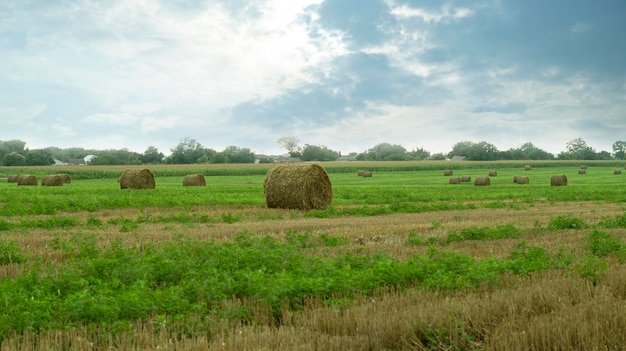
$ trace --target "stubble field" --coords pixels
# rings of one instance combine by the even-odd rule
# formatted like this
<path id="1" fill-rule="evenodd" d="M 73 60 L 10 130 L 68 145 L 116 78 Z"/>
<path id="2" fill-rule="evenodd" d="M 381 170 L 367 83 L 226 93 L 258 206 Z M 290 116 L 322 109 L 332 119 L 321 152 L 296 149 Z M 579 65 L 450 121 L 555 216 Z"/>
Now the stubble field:
<path id="1" fill-rule="evenodd" d="M 626 343 L 626 198 L 626 175 L 614 174 L 624 163 L 587 162 L 587 174 L 578 174 L 579 162 L 534 162 L 529 172 L 518 162 L 479 163 L 467 162 L 337 163 L 321 163 L 333 183 L 333 204 L 326 210 L 307 212 L 266 208 L 262 185 L 269 165 L 154 166 L 150 168 L 156 176 L 156 190 L 120 190 L 116 180 L 124 167 L 0 168 L 0 349 L 36 350 L 157 350 L 523 350 L 622 349 Z M 16 173 L 46 174 L 68 173 L 73 181 L 60 187 L 18 186 L 1 178 Z M 205 173 L 207 187 L 182 187 L 184 174 Z M 443 170 L 452 169 L 455 176 L 470 175 L 473 182 L 449 184 Z M 498 170 L 488 187 L 473 186 L 475 176 L 486 176 L 490 170 Z M 550 176 L 564 173 L 568 178 L 568 186 L 550 186 Z M 515 175 L 529 176 L 530 184 L 514 184 Z M 372 178 L 357 177 L 359 168 L 374 172 Z"/>

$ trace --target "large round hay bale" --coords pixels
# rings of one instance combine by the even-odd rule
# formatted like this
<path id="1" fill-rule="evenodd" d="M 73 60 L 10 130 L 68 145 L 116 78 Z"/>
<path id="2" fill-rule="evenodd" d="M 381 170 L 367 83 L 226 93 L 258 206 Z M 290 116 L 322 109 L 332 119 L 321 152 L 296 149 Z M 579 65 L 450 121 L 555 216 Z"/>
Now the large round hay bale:
<path id="1" fill-rule="evenodd" d="M 358 170 L 357 174 L 359 175 L 357 176 L 363 176 L 364 172 L 367 172 L 364 170 Z"/>
<path id="2" fill-rule="evenodd" d="M 38 185 L 38 181 L 35 175 L 19 175 L 17 178 L 17 185 L 20 186 L 34 186 Z"/>
<path id="3" fill-rule="evenodd" d="M 463 175 L 461 178 L 461 182 L 471 182 L 471 176 L 467 175 Z"/>
<path id="4" fill-rule="evenodd" d="M 462 181 L 461 177 L 450 177 L 449 180 L 449 184 L 461 184 L 462 182 Z"/>
<path id="5" fill-rule="evenodd" d="M 186 175 L 183 180 L 183 186 L 206 186 L 206 180 L 203 174 L 190 174 L 190 175 Z"/>
<path id="6" fill-rule="evenodd" d="M 519 178 L 522 176 L 516 175 L 513 177 L 513 183 L 517 183 Z"/>
<path id="7" fill-rule="evenodd" d="M 320 166 L 316 164 L 309 164 L 305 165 L 279 165 L 269 170 L 266 175 L 264 182 L 264 190 L 267 206 L 270 208 L 284 208 L 304 210 L 322 210 L 327 208 L 332 202 L 333 196 L 332 185 L 326 171 Z"/>
<path id="8" fill-rule="evenodd" d="M 564 175 L 553 175 L 551 178 L 551 186 L 566 186 L 567 184 L 567 177 Z"/>
<path id="9" fill-rule="evenodd" d="M 497 171 L 495 170 L 490 170 L 488 173 L 489 177 L 493 177 L 497 176 Z"/>
<path id="10" fill-rule="evenodd" d="M 373 177 L 373 175 L 371 171 L 365 171 L 362 173 L 362 177 Z"/>
<path id="11" fill-rule="evenodd" d="M 63 186 L 64 182 L 63 178 L 59 175 L 46 175 L 42 178 L 41 182 L 41 186 Z"/>
<path id="12" fill-rule="evenodd" d="M 17 181 L 18 175 L 8 175 L 7 180 L 8 183 L 16 183 Z"/>
<path id="13" fill-rule="evenodd" d="M 586 169 L 584 168 L 579 168 L 578 173 L 579 174 L 586 174 Z"/>
<path id="14" fill-rule="evenodd" d="M 525 165 L 524 169 L 526 170 L 524 171 L 528 171 L 532 170 L 532 167 L 529 165 Z"/>
<path id="15" fill-rule="evenodd" d="M 478 176 L 480 177 L 476 177 L 474 184 L 476 186 L 489 186 L 490 184 L 490 178 L 488 177 L 482 177 Z"/>
<path id="16" fill-rule="evenodd" d="M 71 183 L 71 176 L 68 174 L 56 174 L 61 177 L 64 183 L 67 184 Z"/>
<path id="17" fill-rule="evenodd" d="M 146 169 L 135 170 L 133 169 L 128 169 L 122 174 L 118 180 L 120 184 L 120 189 L 154 189 L 156 184 L 154 175 L 150 170 Z"/>
<path id="18" fill-rule="evenodd" d="M 622 173 L 620 169 L 615 169 L 614 171 L 614 175 L 620 175 Z"/>
<path id="19" fill-rule="evenodd" d="M 529 177 L 527 176 L 518 176 L 516 182 L 518 184 L 529 184 Z"/>
<path id="20" fill-rule="evenodd" d="M 453 175 L 453 171 L 451 170 L 444 170 L 444 176 L 451 176 Z"/>

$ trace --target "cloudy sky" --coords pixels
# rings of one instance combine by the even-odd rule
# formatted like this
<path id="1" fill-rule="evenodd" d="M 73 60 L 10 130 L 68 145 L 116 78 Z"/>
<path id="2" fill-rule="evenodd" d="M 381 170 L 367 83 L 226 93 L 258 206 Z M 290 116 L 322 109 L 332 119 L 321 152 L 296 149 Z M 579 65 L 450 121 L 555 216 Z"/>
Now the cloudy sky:
<path id="1" fill-rule="evenodd" d="M 448 152 L 459 141 L 489 142 L 501 150 L 518 147 L 527 142 L 555 154 L 565 150 L 567 141 L 580 137 L 598 151 L 612 151 L 613 142 L 626 139 L 626 2 L 621 0 L 512 0 L 440 1 L 380 0 L 87 0 L 66 1 L 34 0 L 15 1 L 1 0 L 0 5 L 0 140 L 21 139 L 32 149 L 50 146 L 142 151 L 153 145 L 166 154 L 186 136 L 218 152 L 231 145 L 248 148 L 257 153 L 276 154 L 285 152 L 276 141 L 283 136 L 296 136 L 302 144 L 323 145 L 342 153 L 361 152 L 383 142 L 402 145 L 408 150 L 423 148 L 433 153 Z"/>

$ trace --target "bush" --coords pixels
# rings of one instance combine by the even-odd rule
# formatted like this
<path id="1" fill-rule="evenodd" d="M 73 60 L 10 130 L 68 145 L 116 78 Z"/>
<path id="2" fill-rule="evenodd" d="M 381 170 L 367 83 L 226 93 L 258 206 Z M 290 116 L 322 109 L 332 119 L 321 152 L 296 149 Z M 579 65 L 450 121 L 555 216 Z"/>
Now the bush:
<path id="1" fill-rule="evenodd" d="M 587 226 L 583 219 L 575 217 L 570 214 L 566 215 L 562 215 L 555 217 L 551 218 L 548 225 L 548 229 L 552 230 L 567 229 L 583 229 L 587 227 Z"/>

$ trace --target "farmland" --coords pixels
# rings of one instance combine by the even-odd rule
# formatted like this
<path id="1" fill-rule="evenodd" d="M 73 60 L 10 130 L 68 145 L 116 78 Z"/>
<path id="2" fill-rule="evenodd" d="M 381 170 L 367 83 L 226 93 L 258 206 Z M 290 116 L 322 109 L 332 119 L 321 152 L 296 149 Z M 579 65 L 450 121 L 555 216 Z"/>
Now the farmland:
<path id="1" fill-rule="evenodd" d="M 587 174 L 577 174 L 581 162 L 533 162 L 531 171 L 518 162 L 439 162 L 321 163 L 332 181 L 334 197 L 330 208 L 308 212 L 266 208 L 262 182 L 270 165 L 149 166 L 156 176 L 156 190 L 120 190 L 116 180 L 125 168 L 108 167 L 0 168 L 0 349 L 70 350 L 131 349 L 222 350 L 226 349 L 385 350 L 620 349 L 626 342 L 626 242 L 626 174 L 614 175 L 614 169 L 624 170 L 624 162 L 587 162 Z M 20 173 L 36 174 L 69 173 L 73 182 L 60 187 L 20 186 L 4 181 L 3 176 Z M 488 186 L 475 187 L 472 182 L 451 185 L 442 172 L 450 168 L 455 175 L 486 176 L 490 170 L 498 170 Z M 184 175 L 197 172 L 205 175 L 207 187 L 181 187 Z M 566 174 L 568 186 L 550 186 L 551 175 Z M 515 175 L 529 176 L 529 184 L 513 184 Z M 357 176 L 359 169 L 373 171 L 371 179 Z"/>

